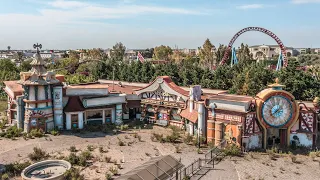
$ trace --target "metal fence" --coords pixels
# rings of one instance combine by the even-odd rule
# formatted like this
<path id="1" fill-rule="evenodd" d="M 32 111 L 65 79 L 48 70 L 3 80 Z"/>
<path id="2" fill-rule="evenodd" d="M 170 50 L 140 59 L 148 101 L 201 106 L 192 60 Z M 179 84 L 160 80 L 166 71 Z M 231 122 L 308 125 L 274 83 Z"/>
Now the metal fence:
<path id="1" fill-rule="evenodd" d="M 205 154 L 205 158 L 203 159 L 200 158 L 195 160 L 192 164 L 177 171 L 170 179 L 171 180 L 186 180 L 190 179 L 193 174 L 198 171 L 203 167 L 210 165 L 208 164 L 212 165 L 212 168 L 214 168 L 215 160 L 216 162 L 217 157 L 223 153 L 221 149 L 219 149 L 225 145 L 225 140 L 224 140 L 217 146 L 211 149 Z"/>
<path id="2" fill-rule="evenodd" d="M 200 159 L 196 159 L 193 163 L 188 166 L 181 169 L 174 174 L 170 179 L 171 180 L 188 180 L 193 174 L 201 169 L 201 167 L 207 166 L 206 165 L 206 160 L 202 159 L 198 158 Z"/>

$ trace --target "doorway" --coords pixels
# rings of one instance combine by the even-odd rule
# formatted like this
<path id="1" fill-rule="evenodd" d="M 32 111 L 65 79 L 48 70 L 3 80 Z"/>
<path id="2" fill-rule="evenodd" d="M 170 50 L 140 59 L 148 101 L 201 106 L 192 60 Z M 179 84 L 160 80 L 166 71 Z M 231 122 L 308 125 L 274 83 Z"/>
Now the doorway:
<path id="1" fill-rule="evenodd" d="M 287 140 L 287 129 L 286 129 L 271 128 L 267 129 L 267 148 L 271 148 L 275 147 L 280 148 L 284 148 L 286 146 Z"/>
<path id="2" fill-rule="evenodd" d="M 71 128 L 78 128 L 78 114 L 71 114 Z"/>
<path id="3" fill-rule="evenodd" d="M 30 130 L 35 129 L 41 129 L 44 133 L 46 130 L 46 118 L 41 117 L 39 118 L 31 118 L 30 125 Z"/>

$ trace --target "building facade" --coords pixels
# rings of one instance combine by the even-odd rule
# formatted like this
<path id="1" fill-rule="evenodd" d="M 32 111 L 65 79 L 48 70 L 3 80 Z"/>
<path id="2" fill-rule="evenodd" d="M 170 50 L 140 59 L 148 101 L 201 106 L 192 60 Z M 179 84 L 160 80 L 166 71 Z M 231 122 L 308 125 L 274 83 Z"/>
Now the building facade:
<path id="1" fill-rule="evenodd" d="M 249 48 L 250 52 L 253 56 L 254 59 L 257 60 L 272 59 L 277 60 L 281 51 L 280 47 L 277 45 L 258 45 L 254 46 L 250 46 Z M 287 54 L 287 57 L 295 56 L 298 55 L 298 52 L 293 49 L 295 48 L 290 47 L 286 47 Z"/>
<path id="2" fill-rule="evenodd" d="M 293 95 L 283 89 L 282 85 L 277 81 L 259 93 L 255 97 L 230 94 L 223 90 L 203 89 L 198 85 L 187 87 L 179 87 L 167 76 L 158 77 L 150 83 L 135 83 L 105 80 L 101 80 L 97 83 L 91 83 L 75 85 L 63 85 L 56 79 L 62 79 L 50 73 L 37 73 L 32 76 L 28 73 L 21 73 L 22 79 L 18 82 L 5 82 L 8 96 L 8 115 L 9 123 L 15 123 L 20 127 L 24 127 L 25 131 L 34 128 L 43 128 L 47 131 L 55 127 L 68 130 L 76 128 L 81 129 L 90 124 L 99 125 L 110 123 L 119 125 L 135 119 L 163 126 L 171 125 L 180 127 L 192 135 L 203 136 L 207 141 L 218 145 L 224 142 L 234 142 L 245 149 L 263 149 L 276 146 L 280 148 L 292 145 L 314 147 L 320 133 L 318 118 L 319 112 L 319 98 L 313 102 L 302 102 L 295 99 Z M 34 82 L 35 77 L 47 78 L 46 83 L 42 81 Z M 34 65 L 43 63 L 37 60 Z M 52 78 L 48 82 L 47 74 Z M 39 69 L 35 72 L 45 72 Z"/>

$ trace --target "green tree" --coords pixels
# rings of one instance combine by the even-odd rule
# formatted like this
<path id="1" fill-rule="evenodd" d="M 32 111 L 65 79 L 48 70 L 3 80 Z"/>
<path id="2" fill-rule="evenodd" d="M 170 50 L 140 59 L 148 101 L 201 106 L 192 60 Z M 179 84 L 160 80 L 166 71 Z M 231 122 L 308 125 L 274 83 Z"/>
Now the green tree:
<path id="1" fill-rule="evenodd" d="M 32 62 L 32 59 L 28 59 L 28 60 L 23 61 L 20 66 L 20 71 L 22 72 L 26 72 L 30 70 L 31 70 L 32 67 L 30 63 Z"/>
<path id="2" fill-rule="evenodd" d="M 209 67 L 210 69 L 217 64 L 215 52 L 215 46 L 211 43 L 209 39 L 206 39 L 206 40 L 203 45 L 202 48 L 199 48 L 199 52 L 200 62 L 204 67 Z"/>
<path id="3" fill-rule="evenodd" d="M 162 46 L 158 46 L 154 48 L 154 55 L 155 59 L 160 60 L 170 60 L 170 55 L 174 54 L 173 53 L 172 49 L 168 46 L 160 45 Z"/>
<path id="4" fill-rule="evenodd" d="M 123 61 L 126 49 L 126 48 L 121 42 L 117 42 L 113 47 L 111 51 L 110 55 L 113 60 L 119 61 Z"/>

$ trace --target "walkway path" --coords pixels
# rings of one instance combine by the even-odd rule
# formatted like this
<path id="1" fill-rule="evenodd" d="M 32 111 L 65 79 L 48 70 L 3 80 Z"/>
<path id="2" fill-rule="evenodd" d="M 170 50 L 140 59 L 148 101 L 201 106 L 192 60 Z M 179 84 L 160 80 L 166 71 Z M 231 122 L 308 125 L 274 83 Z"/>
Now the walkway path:
<path id="1" fill-rule="evenodd" d="M 209 167 L 204 167 L 194 175 L 191 178 L 191 180 L 239 180 L 239 178 L 236 170 L 234 166 L 231 161 L 227 158 L 216 165 L 215 165 L 214 169 L 213 169 Z"/>

